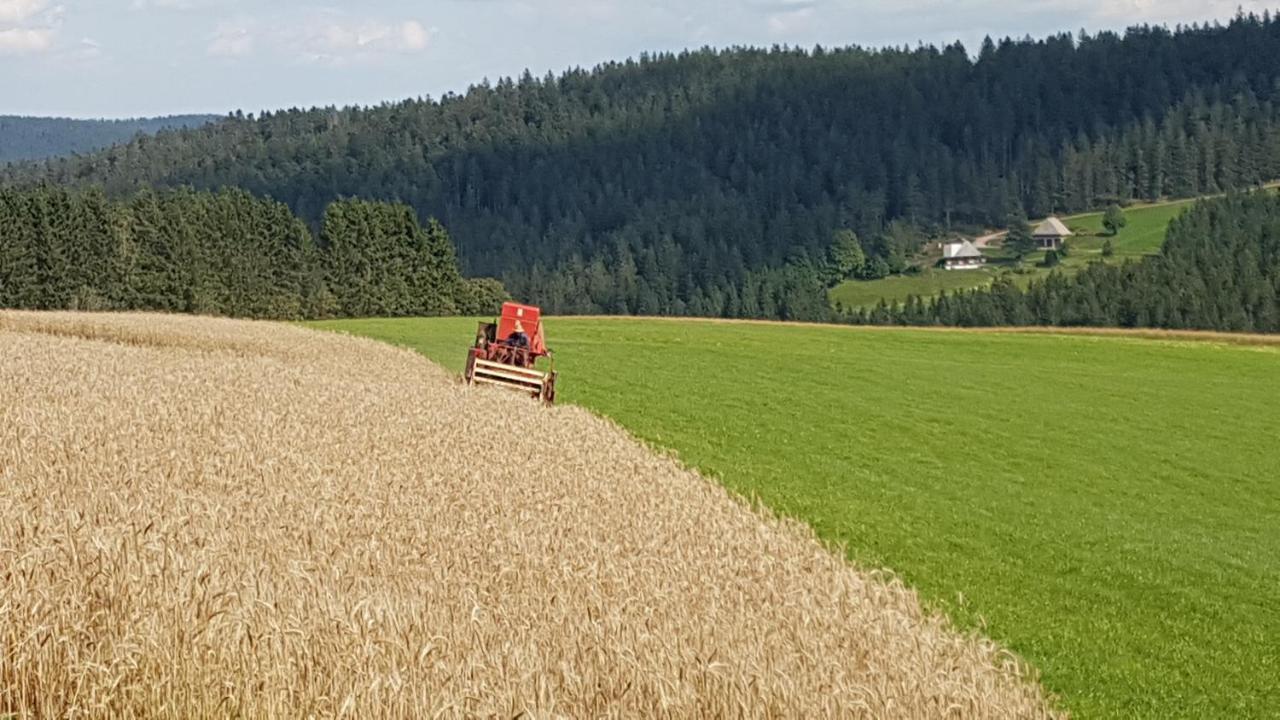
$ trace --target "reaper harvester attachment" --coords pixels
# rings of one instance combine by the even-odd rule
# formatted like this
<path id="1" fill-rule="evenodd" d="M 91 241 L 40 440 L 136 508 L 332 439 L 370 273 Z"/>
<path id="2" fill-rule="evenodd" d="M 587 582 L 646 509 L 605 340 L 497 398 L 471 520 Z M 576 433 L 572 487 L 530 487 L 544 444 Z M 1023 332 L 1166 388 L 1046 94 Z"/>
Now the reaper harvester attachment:
<path id="1" fill-rule="evenodd" d="M 469 350 L 464 379 L 469 384 L 491 384 L 519 391 L 550 404 L 554 403 L 556 376 L 551 350 L 545 346 L 540 308 L 508 302 L 503 304 L 500 317 L 494 323 L 479 323 L 473 347 Z M 547 357 L 551 367 L 545 372 L 536 368 L 537 359 Z"/>

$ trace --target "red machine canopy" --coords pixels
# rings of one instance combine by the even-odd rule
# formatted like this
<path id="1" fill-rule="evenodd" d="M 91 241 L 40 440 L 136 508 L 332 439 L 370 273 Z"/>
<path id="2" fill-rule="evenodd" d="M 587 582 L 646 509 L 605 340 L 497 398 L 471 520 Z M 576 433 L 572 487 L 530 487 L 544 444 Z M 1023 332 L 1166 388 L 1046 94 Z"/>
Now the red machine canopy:
<path id="1" fill-rule="evenodd" d="M 496 339 L 500 342 L 509 337 L 515 330 L 516 322 L 520 323 L 530 342 L 530 351 L 535 355 L 546 355 L 545 343 L 540 322 L 541 311 L 538 307 L 508 302 L 503 304 L 497 328 Z"/>

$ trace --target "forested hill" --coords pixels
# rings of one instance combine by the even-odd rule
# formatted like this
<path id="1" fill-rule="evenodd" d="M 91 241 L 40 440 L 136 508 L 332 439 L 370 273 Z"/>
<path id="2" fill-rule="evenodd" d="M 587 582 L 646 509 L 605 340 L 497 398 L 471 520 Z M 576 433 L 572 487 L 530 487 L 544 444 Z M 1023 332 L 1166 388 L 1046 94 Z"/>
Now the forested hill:
<path id="1" fill-rule="evenodd" d="M 456 238 L 464 268 L 471 274 L 502 276 L 510 291 L 560 312 L 587 311 L 801 317 L 827 312 L 812 266 L 823 257 L 837 228 L 855 229 L 873 267 L 893 271 L 924 235 L 961 224 L 1003 224 L 1011 210 L 1035 215 L 1084 209 L 1106 201 L 1210 193 L 1280 176 L 1280 21 L 1249 16 L 1221 26 L 1133 29 L 1125 33 L 985 43 L 973 57 L 964 47 L 863 50 L 736 49 L 653 56 L 540 79 L 526 75 L 437 100 L 425 99 L 367 108 L 290 110 L 137 141 L 123 148 L 9 172 L 8 179 L 101 184 L 114 196 L 150 185 L 236 186 L 283 201 L 312 223 L 337 196 L 398 200 L 443 221 Z"/>
<path id="2" fill-rule="evenodd" d="M 167 129 L 198 127 L 217 120 L 219 116 L 205 115 L 183 115 L 145 119 L 110 120 L 0 116 L 0 164 L 16 161 L 38 160 L 98 150 L 134 139 L 137 135 L 152 135 Z"/>

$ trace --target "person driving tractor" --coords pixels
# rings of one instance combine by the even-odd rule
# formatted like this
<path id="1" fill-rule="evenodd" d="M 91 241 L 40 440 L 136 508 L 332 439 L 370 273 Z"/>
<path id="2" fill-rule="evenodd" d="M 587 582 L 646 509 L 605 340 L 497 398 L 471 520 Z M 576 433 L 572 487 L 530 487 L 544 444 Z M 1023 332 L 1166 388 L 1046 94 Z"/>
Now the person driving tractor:
<path id="1" fill-rule="evenodd" d="M 506 338 L 505 343 L 512 348 L 529 349 L 529 339 L 524 330 L 523 325 L 520 321 L 516 321 L 514 325 L 513 332 Z"/>

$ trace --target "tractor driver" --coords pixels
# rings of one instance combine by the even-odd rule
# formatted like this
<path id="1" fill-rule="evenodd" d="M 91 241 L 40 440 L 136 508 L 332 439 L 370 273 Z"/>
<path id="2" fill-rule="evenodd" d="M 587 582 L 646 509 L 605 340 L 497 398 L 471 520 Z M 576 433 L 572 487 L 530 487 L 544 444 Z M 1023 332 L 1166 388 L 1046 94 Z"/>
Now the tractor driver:
<path id="1" fill-rule="evenodd" d="M 514 325 L 513 332 L 505 339 L 505 344 L 511 347 L 528 350 L 529 346 L 529 338 L 525 333 L 522 323 L 517 320 Z"/>

